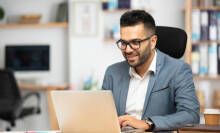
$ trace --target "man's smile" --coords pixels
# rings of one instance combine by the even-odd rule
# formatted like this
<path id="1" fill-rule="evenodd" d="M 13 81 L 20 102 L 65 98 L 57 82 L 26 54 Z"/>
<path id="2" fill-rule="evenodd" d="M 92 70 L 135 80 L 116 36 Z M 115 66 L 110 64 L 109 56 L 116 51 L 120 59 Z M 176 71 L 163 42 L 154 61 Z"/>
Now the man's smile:
<path id="1" fill-rule="evenodd" d="M 136 54 L 125 54 L 126 59 L 129 60 L 136 60 L 138 57 L 138 55 Z"/>

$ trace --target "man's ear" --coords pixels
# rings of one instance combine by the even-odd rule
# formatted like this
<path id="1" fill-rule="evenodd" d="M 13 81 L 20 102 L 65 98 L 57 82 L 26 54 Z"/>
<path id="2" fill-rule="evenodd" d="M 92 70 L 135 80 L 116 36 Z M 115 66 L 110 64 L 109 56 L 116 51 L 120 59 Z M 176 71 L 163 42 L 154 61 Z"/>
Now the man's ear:
<path id="1" fill-rule="evenodd" d="M 155 36 L 152 36 L 151 41 L 151 48 L 152 50 L 155 49 L 157 41 L 157 35 L 153 35 Z"/>

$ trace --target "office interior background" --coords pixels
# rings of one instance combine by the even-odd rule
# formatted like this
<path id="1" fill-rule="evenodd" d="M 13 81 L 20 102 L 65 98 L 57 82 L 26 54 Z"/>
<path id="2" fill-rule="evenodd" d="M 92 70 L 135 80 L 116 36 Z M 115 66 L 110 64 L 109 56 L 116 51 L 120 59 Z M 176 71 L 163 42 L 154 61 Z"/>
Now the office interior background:
<path id="1" fill-rule="evenodd" d="M 15 45 L 26 45 L 30 46 L 35 45 L 49 45 L 50 49 L 49 58 L 49 70 L 43 71 L 15 71 L 16 78 L 19 83 L 24 84 L 51 85 L 68 85 L 68 89 L 78 90 L 85 89 L 100 89 L 106 68 L 112 64 L 124 60 L 122 55 L 115 42 L 119 37 L 119 22 L 120 16 L 127 10 L 116 10 L 114 4 L 110 6 L 108 10 L 103 10 L 103 1 L 99 0 L 18 0 L 0 0 L 0 5 L 4 10 L 5 17 L 0 22 L 0 68 L 5 68 L 5 47 Z M 185 18 L 186 0 L 130 0 L 130 8 L 144 9 L 150 12 L 155 19 L 156 25 L 176 27 L 183 29 L 187 28 L 185 25 Z M 17 121 L 16 127 L 11 130 L 49 130 L 50 126 L 47 96 L 44 90 L 34 90 L 40 93 L 41 97 L 41 114 L 37 115 L 33 115 Z M 213 104 L 213 91 L 219 89 L 219 78 L 194 78 L 196 89 L 201 91 L 204 96 L 204 104 L 206 108 L 211 108 Z M 20 26 L 23 24 L 13 25 L 13 23 L 19 23 L 19 17 L 25 14 L 40 14 L 41 17 L 38 23 L 46 25 L 35 24 L 27 26 Z M 59 6 L 63 2 L 68 2 L 68 22 L 56 22 L 57 21 Z M 3 131 L 8 124 L 4 121 L 0 120 L 0 129 Z M 214 0 L 210 1 L 206 0 L 204 5 L 210 5 Z M 33 101 L 29 100 L 26 104 L 31 105 Z M 28 92 L 30 91 L 22 91 L 22 95 Z M 84 10 L 88 6 L 88 11 Z M 205 123 L 202 119 L 200 123 Z M 115 2 L 116 0 L 108 0 Z M 89 4 L 85 6 L 85 2 Z M 52 24 L 55 22 L 59 24 Z M 93 84 L 87 88 L 89 85 Z"/>

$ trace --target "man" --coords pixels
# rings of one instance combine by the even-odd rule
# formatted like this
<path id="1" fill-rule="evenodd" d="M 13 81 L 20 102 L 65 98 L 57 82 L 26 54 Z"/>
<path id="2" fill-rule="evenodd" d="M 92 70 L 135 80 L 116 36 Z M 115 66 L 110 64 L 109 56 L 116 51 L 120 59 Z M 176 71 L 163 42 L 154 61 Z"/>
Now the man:
<path id="1" fill-rule="evenodd" d="M 121 127 L 129 126 L 134 128 L 157 131 L 166 130 L 174 130 L 185 124 L 198 123 L 200 118 L 199 113 L 200 106 L 195 91 L 191 69 L 189 65 L 181 60 L 175 59 L 163 53 L 157 49 L 155 47 L 157 41 L 157 37 L 155 34 L 155 23 L 153 17 L 143 10 L 132 10 L 134 11 L 129 11 L 122 15 L 120 21 L 120 31 L 121 39 L 117 41 L 117 45 L 120 49 L 126 61 L 114 64 L 108 67 L 104 79 L 102 89 L 105 90 L 112 90 L 114 98 Z"/>

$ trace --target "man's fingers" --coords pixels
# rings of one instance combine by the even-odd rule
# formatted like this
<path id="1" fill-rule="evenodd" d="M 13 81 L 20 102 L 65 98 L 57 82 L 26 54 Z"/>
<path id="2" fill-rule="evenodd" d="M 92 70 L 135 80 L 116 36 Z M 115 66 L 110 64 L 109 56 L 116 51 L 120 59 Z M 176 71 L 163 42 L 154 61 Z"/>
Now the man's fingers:
<path id="1" fill-rule="evenodd" d="M 123 116 L 119 116 L 119 120 L 122 119 L 128 120 L 132 118 L 132 116 L 128 115 L 121 115 Z"/>
<path id="2" fill-rule="evenodd" d="M 120 126 L 125 120 L 126 122 L 126 119 L 119 119 Z"/>
<path id="3" fill-rule="evenodd" d="M 131 122 L 127 120 L 128 121 L 124 121 L 121 125 L 123 127 L 130 126 L 131 124 Z"/>
<path id="4" fill-rule="evenodd" d="M 119 123 L 121 127 L 130 126 L 132 126 L 132 121 L 133 121 L 137 120 L 132 116 L 128 115 L 122 115 L 124 116 L 120 116 L 119 119 Z"/>
<path id="5" fill-rule="evenodd" d="M 126 122 L 126 119 L 121 117 L 120 119 L 119 117 L 119 122 L 121 128 L 122 126 L 122 124 L 125 120 Z"/>
<path id="6" fill-rule="evenodd" d="M 121 126 L 121 122 L 122 123 L 125 121 L 130 119 L 130 116 L 128 115 L 124 115 L 119 117 L 119 122 Z"/>

